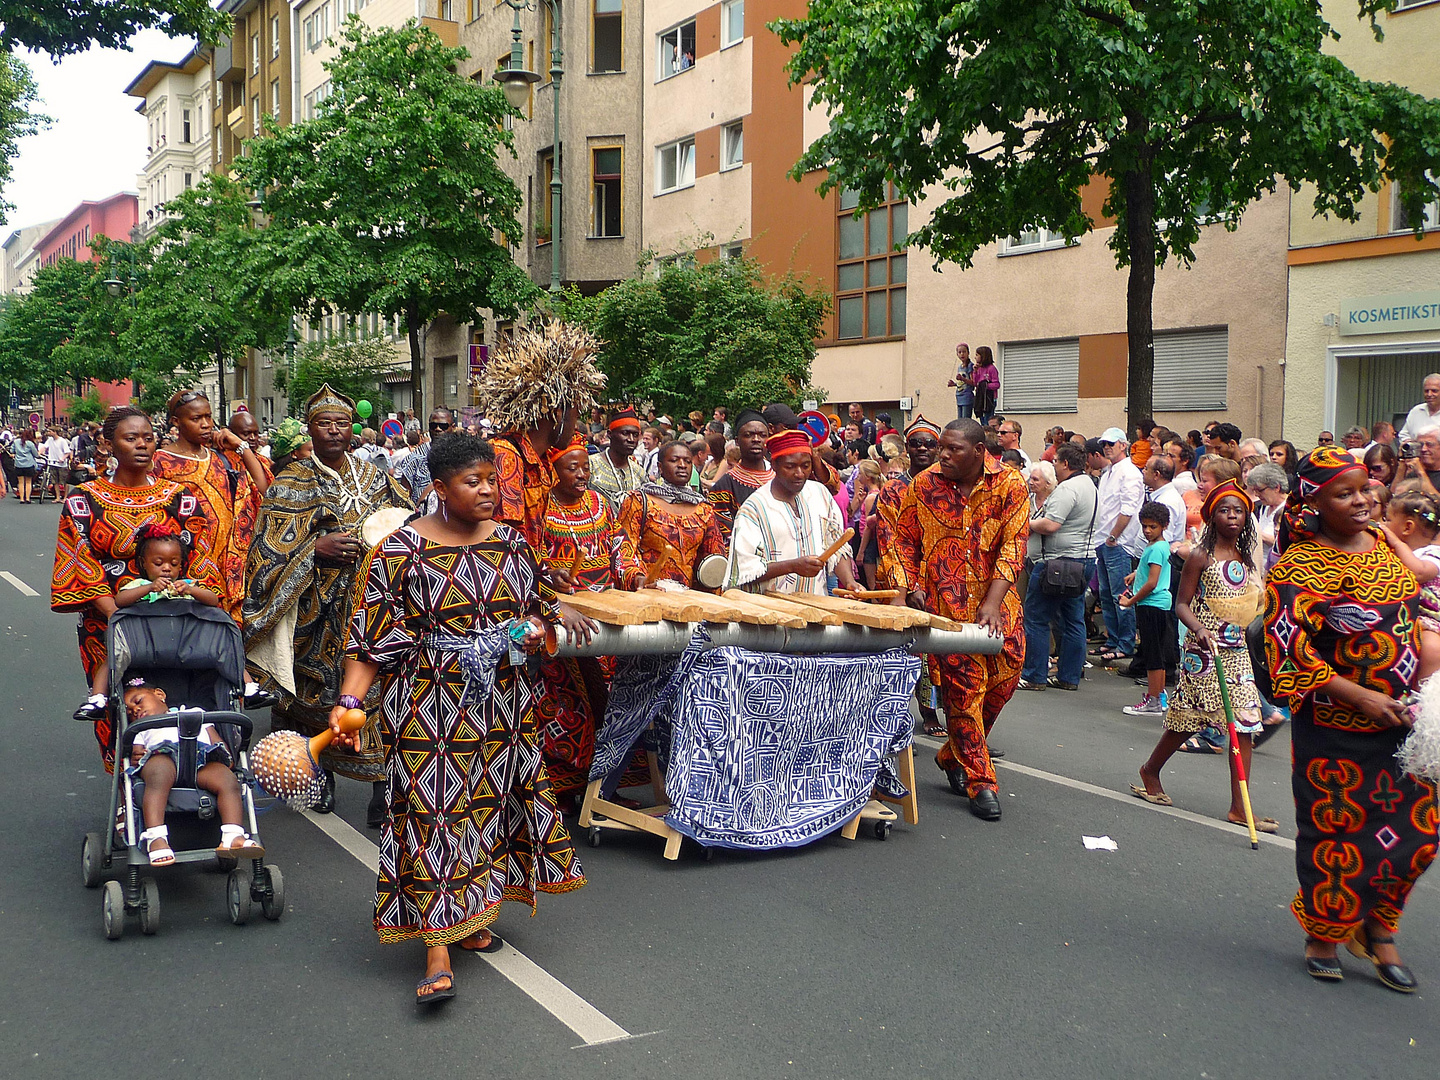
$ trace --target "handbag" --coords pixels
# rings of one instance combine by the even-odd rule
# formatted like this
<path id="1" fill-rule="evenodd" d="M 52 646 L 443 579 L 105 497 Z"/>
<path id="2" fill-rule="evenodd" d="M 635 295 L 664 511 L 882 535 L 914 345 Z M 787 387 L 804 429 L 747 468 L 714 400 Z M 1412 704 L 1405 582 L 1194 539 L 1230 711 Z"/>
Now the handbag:
<path id="1" fill-rule="evenodd" d="M 1085 570 L 1085 560 L 1072 557 L 1057 557 L 1049 559 L 1044 558 L 1044 536 L 1041 542 L 1042 567 L 1040 589 L 1046 595 L 1059 598 L 1071 599 L 1083 596 L 1088 584 L 1088 576 Z M 1098 507 L 1098 494 L 1092 508 L 1092 515 L 1086 543 L 1087 549 L 1093 536 L 1093 527 Z"/>

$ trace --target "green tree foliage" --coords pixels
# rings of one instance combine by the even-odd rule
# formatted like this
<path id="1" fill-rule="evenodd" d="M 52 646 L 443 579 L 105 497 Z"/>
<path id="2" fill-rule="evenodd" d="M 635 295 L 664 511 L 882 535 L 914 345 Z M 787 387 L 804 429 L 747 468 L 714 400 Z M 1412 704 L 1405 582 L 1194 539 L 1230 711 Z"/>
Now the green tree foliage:
<path id="1" fill-rule="evenodd" d="M 32 393 L 48 391 L 53 384 L 81 394 L 86 381 L 111 381 L 129 376 L 129 364 L 120 359 L 115 349 L 114 324 L 109 322 L 102 275 L 95 264 L 63 258 L 37 272 L 31 292 L 13 301 L 0 328 L 0 380 Z"/>
<path id="2" fill-rule="evenodd" d="M 443 312 L 462 323 L 476 321 L 482 307 L 509 317 L 530 303 L 539 292 L 512 258 L 504 237 L 520 237 L 521 192 L 496 161 L 500 152 L 513 153 L 513 139 L 502 123 L 512 111 L 498 87 L 461 78 L 454 70 L 466 50 L 447 48 L 434 33 L 409 23 L 398 29 L 369 30 L 352 18 L 341 33 L 341 52 L 325 65 L 333 90 L 315 118 L 253 139 L 236 167 L 246 185 L 260 193 L 270 223 L 261 235 L 257 277 L 278 303 L 321 319 L 328 309 L 401 317 L 409 335 L 415 408 L 424 413 L 422 327 Z"/>
<path id="3" fill-rule="evenodd" d="M 669 260 L 654 274 L 649 254 L 640 263 L 636 276 L 586 298 L 571 290 L 556 302 L 558 317 L 584 325 L 603 343 L 599 361 L 609 380 L 608 393 L 615 400 L 650 402 L 665 411 L 699 408 L 707 412 L 722 404 L 731 410 L 781 401 L 798 408 L 804 398 L 824 398 L 824 393 L 810 384 L 810 365 L 817 353 L 814 344 L 829 306 L 829 295 L 791 276 L 767 284 L 754 260 L 740 258 L 699 263 L 692 259 Z"/>
<path id="4" fill-rule="evenodd" d="M 74 424 L 103 421 L 109 410 L 109 406 L 101 399 L 98 390 L 92 389 L 82 395 L 70 397 L 64 408 L 64 412 Z"/>
<path id="5" fill-rule="evenodd" d="M 32 110 L 37 97 L 37 87 L 30 69 L 20 58 L 8 53 L 0 53 L 0 192 L 8 185 L 13 169 L 13 163 L 19 152 L 19 140 L 39 130 L 49 119 Z M 0 198 L 0 222 L 5 221 L 13 205 Z"/>
<path id="6" fill-rule="evenodd" d="M 1314 0 L 1028 0 L 916 0 L 885 5 L 862 0 L 811 0 L 806 18 L 774 24 L 783 41 L 799 46 L 790 63 L 791 81 L 814 83 L 816 104 L 831 112 L 831 129 L 808 149 L 792 173 L 828 169 L 820 190 L 840 185 L 859 191 L 862 212 L 880 203 L 888 179 L 910 200 L 926 199 L 932 216 L 908 240 L 966 268 L 981 245 L 1043 227 L 1073 239 L 1097 227 L 1081 209 L 1080 190 L 1095 174 L 1111 180 L 1104 211 L 1117 225 L 1109 241 L 1119 266 L 1129 266 L 1129 415 L 1152 415 L 1153 353 L 1151 315 L 1155 270 L 1170 255 L 1189 263 L 1202 215 L 1216 215 L 1233 231 L 1244 208 L 1283 181 L 1316 185 L 1315 211 L 1354 220 L 1361 196 L 1396 178 L 1412 221 L 1440 190 L 1424 173 L 1440 174 L 1440 105 L 1392 84 L 1362 80 L 1321 48 L 1337 36 Z M 1393 8 L 1396 0 L 1357 0 L 1362 18 Z"/>
<path id="7" fill-rule="evenodd" d="M 133 362 L 142 388 L 141 400 L 147 407 L 164 401 L 176 387 L 192 383 L 200 371 L 213 362 L 223 374 L 245 358 L 247 349 L 273 347 L 285 338 L 287 313 L 266 305 L 262 291 L 246 275 L 259 234 L 243 188 L 220 175 L 209 175 L 199 184 L 167 202 L 165 219 L 135 248 L 136 286 L 133 305 L 124 294 L 110 305 L 126 323 L 119 335 L 119 350 Z M 129 257 L 123 246 L 110 241 L 98 249 L 102 262 L 108 262 L 128 289 Z M 216 407 L 225 412 L 223 400 Z"/>
<path id="8" fill-rule="evenodd" d="M 85 51 L 92 45 L 108 48 L 127 48 L 129 39 L 142 29 L 156 28 L 172 37 L 195 37 L 208 44 L 218 43 L 231 28 L 230 17 L 216 10 L 208 0 L 9 0 L 0 0 L 0 47 L 6 52 L 18 47 L 45 52 L 57 57 Z"/>
<path id="9" fill-rule="evenodd" d="M 374 405 L 373 417 L 365 423 L 376 427 L 389 407 L 390 397 L 383 381 L 384 376 L 396 369 L 397 354 L 395 343 L 384 337 L 365 338 L 307 343 L 298 350 L 293 375 L 279 368 L 275 374 L 276 387 L 287 394 L 291 415 L 302 415 L 305 402 L 324 382 L 356 400 L 367 399 Z"/>

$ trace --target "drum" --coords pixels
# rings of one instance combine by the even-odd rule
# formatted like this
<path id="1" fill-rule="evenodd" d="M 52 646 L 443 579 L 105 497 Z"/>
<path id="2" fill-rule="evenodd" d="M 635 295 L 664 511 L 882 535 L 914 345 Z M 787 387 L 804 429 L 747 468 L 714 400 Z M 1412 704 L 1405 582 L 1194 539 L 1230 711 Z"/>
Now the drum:
<path id="1" fill-rule="evenodd" d="M 728 560 L 725 556 L 717 555 L 710 555 L 701 560 L 697 568 L 695 577 L 698 584 L 711 589 L 719 589 L 725 584 L 728 566 Z"/>

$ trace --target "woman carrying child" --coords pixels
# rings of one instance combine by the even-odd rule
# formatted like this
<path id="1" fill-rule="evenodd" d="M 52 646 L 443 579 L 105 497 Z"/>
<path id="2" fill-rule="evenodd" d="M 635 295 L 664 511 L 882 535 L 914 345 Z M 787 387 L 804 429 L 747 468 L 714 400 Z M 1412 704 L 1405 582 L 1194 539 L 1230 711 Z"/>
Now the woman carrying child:
<path id="1" fill-rule="evenodd" d="M 1393 937 L 1410 890 L 1437 854 L 1436 788 L 1403 772 L 1394 754 L 1409 732 L 1410 712 L 1401 698 L 1417 687 L 1420 593 L 1415 577 L 1370 521 L 1367 471 L 1339 447 L 1321 446 L 1301 462 L 1282 530 L 1282 551 L 1266 587 L 1265 648 L 1275 697 L 1293 709 L 1292 787 L 1296 804 L 1296 868 L 1300 887 L 1290 907 L 1306 933 L 1305 964 L 1312 978 L 1334 981 L 1344 978 L 1335 947 L 1343 941 L 1351 953 L 1373 963 L 1381 983 L 1396 992 L 1413 993 L 1417 983 L 1397 952 Z"/>
<path id="2" fill-rule="evenodd" d="M 1211 488 L 1200 510 L 1205 529 L 1185 560 L 1177 595 L 1177 616 L 1190 632 L 1182 651 L 1177 688 L 1165 713 L 1164 732 L 1149 758 L 1139 770 L 1143 786 L 1131 785 L 1133 795 L 1155 805 L 1173 805 L 1159 778 L 1164 765 L 1191 735 L 1211 726 L 1223 728 L 1226 722 L 1216 661 L 1223 667 L 1226 687 L 1234 715 L 1239 755 L 1248 776 L 1252 737 L 1262 731 L 1259 699 L 1244 635 L 1245 628 L 1260 610 L 1262 574 L 1256 564 L 1257 547 L 1252 500 L 1235 480 L 1228 480 Z M 1230 756 L 1232 802 L 1226 820 L 1242 826 L 1246 821 L 1234 754 Z M 1278 832 L 1278 823 L 1270 817 L 1255 821 L 1258 832 Z"/>
<path id="3" fill-rule="evenodd" d="M 106 666 L 106 630 L 121 581 L 134 576 L 137 539 L 143 527 L 167 522 L 186 546 L 207 526 L 196 497 L 182 485 L 152 478 L 150 470 L 156 438 L 149 417 L 139 408 L 124 406 L 112 409 L 101 429 L 101 448 L 117 462 L 113 478 L 101 477 L 83 484 L 66 498 L 58 525 L 51 599 L 52 611 L 77 611 L 81 663 L 91 686 Z M 113 767 L 112 733 L 104 695 L 92 695 L 75 713 L 76 719 L 93 721 L 107 770 Z M 218 579 L 218 569 L 202 553 L 192 552 L 189 576 L 212 587 Z"/>
<path id="4" fill-rule="evenodd" d="M 398 529 L 371 551 L 358 572 L 357 603 L 350 625 L 339 703 L 330 714 L 330 728 L 338 732 L 341 714 L 360 705 L 378 675 L 382 687 L 381 726 L 388 810 L 382 825 L 374 925 L 383 943 L 420 938 L 427 947 L 425 974 L 416 988 L 417 1003 L 432 1004 L 455 997 L 449 947 L 493 952 L 500 941 L 487 930 L 505 899 L 535 907 L 535 892 L 565 893 L 586 883 L 543 767 L 535 707 L 538 690 L 524 660 L 545 638 L 547 625 L 563 621 L 549 572 L 520 532 L 494 519 L 500 496 L 491 444 L 466 434 L 446 434 L 431 443 L 429 465 L 439 509 Z M 339 734 L 336 742 L 353 743 L 354 736 Z"/>

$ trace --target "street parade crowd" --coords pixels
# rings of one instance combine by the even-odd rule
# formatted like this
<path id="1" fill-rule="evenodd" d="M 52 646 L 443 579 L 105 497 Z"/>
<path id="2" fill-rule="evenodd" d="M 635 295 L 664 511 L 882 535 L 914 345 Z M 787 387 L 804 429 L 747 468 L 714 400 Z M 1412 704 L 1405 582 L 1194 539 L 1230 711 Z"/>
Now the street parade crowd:
<path id="1" fill-rule="evenodd" d="M 22 503 L 38 498 L 37 475 L 61 496 L 51 608 L 76 614 L 87 695 L 75 715 L 93 723 L 107 768 L 114 768 L 105 629 L 114 612 L 159 596 L 186 596 L 225 612 L 244 631 L 246 708 L 270 707 L 274 726 L 310 736 L 330 730 L 319 813 L 334 810 L 338 776 L 369 785 L 367 819 L 381 837 L 374 925 L 382 941 L 421 940 L 428 952 L 416 1000 L 431 1005 L 456 993 L 450 949 L 493 951 L 499 905 L 585 885 L 566 822 L 588 782 L 616 668 L 615 658 L 559 657 L 543 646 L 556 635 L 587 641 L 598 627 L 565 598 L 598 589 L 699 588 L 705 563 L 724 568 L 717 589 L 800 594 L 865 589 L 999 636 L 998 653 L 930 655 L 914 689 L 920 731 L 942 741 L 936 762 L 976 818 L 999 820 L 998 782 L 987 737 L 1014 693 L 1080 693 L 1090 672 L 1109 666 L 1135 678 L 1140 697 L 1125 713 L 1155 717 L 1157 742 L 1130 792 L 1168 807 L 1161 772 L 1175 752 L 1228 754 L 1236 825 L 1252 817 L 1240 791 L 1252 747 L 1288 724 L 1293 737 L 1298 889 L 1291 908 L 1305 933 L 1305 969 L 1318 980 L 1342 978 L 1337 944 L 1372 962 L 1385 986 L 1408 993 L 1417 985 L 1393 943 L 1408 892 L 1436 855 L 1436 787 L 1398 768 L 1395 756 L 1413 721 L 1415 692 L 1440 662 L 1440 374 L 1398 434 L 1385 420 L 1300 452 L 1288 441 L 1262 442 L 1223 421 L 1177 433 L 1144 418 L 1088 435 L 1055 427 L 1034 459 L 1021 448 L 1022 422 L 996 412 L 1000 381 L 989 348 L 957 348 L 955 417 L 896 417 L 851 403 L 844 415 L 798 414 L 782 402 L 673 418 L 638 405 L 607 404 L 588 349 L 577 344 L 561 378 L 546 380 L 546 350 L 511 357 L 534 377 L 485 388 L 473 423 L 442 407 L 395 439 L 358 426 L 357 402 L 325 385 L 273 432 L 261 433 L 249 412 L 218 418 L 203 392 L 178 391 L 160 418 L 128 405 L 73 433 L 6 430 L 0 444 L 7 482 Z M 173 743 L 152 736 L 129 763 L 163 788 L 173 773 Z M 171 859 L 162 792 L 141 839 L 154 866 Z M 221 850 L 242 859 L 257 845 L 231 813 Z M 626 789 L 648 768 L 639 752 L 616 768 Z M 1280 807 L 1258 807 L 1254 828 L 1275 832 Z M 205 765 L 223 788 L 228 757 L 216 749 Z M 358 732 L 341 723 L 351 709 L 366 716 Z M 139 715 L 164 713 L 163 695 Z"/>

